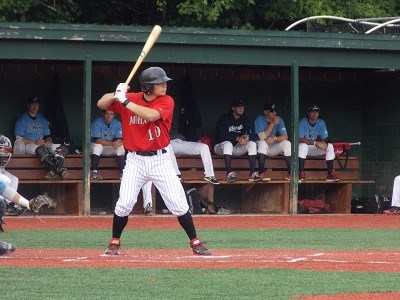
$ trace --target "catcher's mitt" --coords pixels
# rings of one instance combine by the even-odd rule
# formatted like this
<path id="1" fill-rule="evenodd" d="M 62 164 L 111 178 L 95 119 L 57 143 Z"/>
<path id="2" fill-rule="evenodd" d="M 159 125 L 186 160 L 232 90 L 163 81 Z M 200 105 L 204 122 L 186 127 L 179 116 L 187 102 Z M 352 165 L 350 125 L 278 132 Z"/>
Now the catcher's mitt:
<path id="1" fill-rule="evenodd" d="M 34 213 L 38 213 L 39 209 L 43 206 L 47 206 L 47 207 L 51 206 L 52 200 L 46 193 L 43 194 L 38 196 L 34 198 L 29 201 L 29 206 L 30 210 L 34 212 Z"/>
<path id="2" fill-rule="evenodd" d="M 10 254 L 16 250 L 16 246 L 14 244 L 1 241 L 0 242 L 0 256 L 8 254 Z"/>
<path id="3" fill-rule="evenodd" d="M 319 149 L 324 150 L 326 150 L 328 146 L 329 145 L 325 142 L 321 141 L 316 141 L 314 145 Z"/>

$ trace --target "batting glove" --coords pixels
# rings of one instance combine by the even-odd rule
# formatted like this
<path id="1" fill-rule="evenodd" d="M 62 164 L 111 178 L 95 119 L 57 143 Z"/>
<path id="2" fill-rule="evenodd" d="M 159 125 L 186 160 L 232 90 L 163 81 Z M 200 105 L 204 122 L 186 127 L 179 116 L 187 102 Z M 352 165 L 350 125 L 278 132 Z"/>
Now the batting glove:
<path id="1" fill-rule="evenodd" d="M 120 92 L 127 93 L 128 89 L 129 91 L 129 86 L 126 86 L 128 85 L 124 83 L 120 83 L 120 85 L 119 83 L 116 89 L 116 93 L 122 91 Z"/>
<path id="2" fill-rule="evenodd" d="M 126 99 L 127 101 L 126 94 L 127 93 L 120 91 L 119 91 L 115 93 L 114 98 L 120 102 L 120 103 L 124 103 L 125 101 Z"/>

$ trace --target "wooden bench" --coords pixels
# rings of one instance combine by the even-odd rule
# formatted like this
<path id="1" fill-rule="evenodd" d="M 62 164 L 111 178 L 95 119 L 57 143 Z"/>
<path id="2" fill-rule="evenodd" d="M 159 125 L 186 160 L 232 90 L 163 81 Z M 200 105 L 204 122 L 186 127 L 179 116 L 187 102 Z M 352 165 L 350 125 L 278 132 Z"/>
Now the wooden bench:
<path id="1" fill-rule="evenodd" d="M 310 199 L 323 198 L 329 203 L 332 209 L 333 213 L 338 213 L 351 214 L 351 200 L 353 188 L 353 185 L 369 184 L 373 184 L 376 182 L 372 180 L 365 180 L 361 178 L 359 160 L 355 157 L 348 157 L 346 168 L 341 167 L 345 165 L 343 157 L 340 164 L 336 158 L 334 164 L 335 171 L 340 181 L 336 182 L 327 182 L 325 179 L 327 174 L 325 158 L 317 158 L 307 159 L 305 163 L 305 169 L 307 180 L 299 184 L 299 200 L 304 199 Z"/>
<path id="2" fill-rule="evenodd" d="M 71 215 L 82 215 L 83 211 L 82 205 L 83 199 L 83 168 L 82 154 L 70 154 L 65 161 L 64 165 L 68 170 L 69 176 L 67 180 L 45 180 L 44 178 L 47 172 L 35 155 L 26 155 L 13 155 L 6 167 L 6 170 L 19 178 L 19 187 L 18 191 L 24 196 L 30 198 L 45 192 L 56 201 L 56 208 L 43 208 L 40 214 Z M 108 197 L 111 209 L 113 209 L 119 194 L 120 178 L 120 174 L 116 158 L 114 157 L 102 157 L 99 164 L 99 170 L 104 180 L 90 180 L 91 190 L 95 191 L 100 185 L 108 184 L 107 188 L 107 192 L 104 197 Z M 137 214 L 142 214 L 143 210 L 138 203 L 132 213 Z M 143 201 L 140 195 L 138 202 Z"/>
<path id="3" fill-rule="evenodd" d="M 249 163 L 247 157 L 233 157 L 232 162 L 233 170 L 237 173 L 239 180 L 232 183 L 225 180 L 226 172 L 223 157 L 213 155 L 213 162 L 215 174 L 221 185 L 213 185 L 203 180 L 204 176 L 204 169 L 200 156 L 178 156 L 177 161 L 181 171 L 183 185 L 195 185 L 203 195 L 213 200 L 218 189 L 230 189 L 229 185 L 240 189 L 240 213 L 272 213 L 287 214 L 289 210 L 289 204 L 290 182 L 284 179 L 286 175 L 286 165 L 282 157 L 268 158 L 266 162 L 266 173 L 272 180 L 268 182 L 249 182 Z M 32 197 L 39 193 L 46 192 L 57 201 L 57 207 L 52 209 L 43 209 L 43 214 L 82 215 L 83 190 L 82 185 L 82 155 L 70 154 L 64 163 L 70 174 L 68 180 L 43 180 L 47 172 L 34 155 L 13 155 L 5 169 L 19 178 L 21 194 L 27 197 Z M 374 181 L 362 180 L 360 176 L 358 159 L 354 157 L 349 157 L 346 169 L 341 169 L 339 163 L 335 160 L 334 167 L 341 182 L 326 182 L 326 164 L 324 158 L 310 158 L 306 160 L 305 169 L 308 180 L 299 184 L 299 199 L 306 198 L 310 199 L 322 197 L 330 204 L 334 213 L 351 213 L 351 195 L 354 184 L 373 184 Z M 111 196 L 107 195 L 114 206 L 118 196 L 120 182 L 118 165 L 115 157 L 102 157 L 99 164 L 99 171 L 104 180 L 90 180 L 91 190 L 103 184 L 109 184 Z M 132 214 L 143 214 L 141 194 Z M 153 209 L 156 210 L 156 193 L 153 189 Z"/>
<path id="4" fill-rule="evenodd" d="M 56 207 L 51 209 L 43 208 L 41 213 L 45 214 L 49 213 L 53 214 L 82 215 L 82 155 L 69 155 L 65 162 L 65 166 L 70 174 L 68 180 L 45 180 L 46 170 L 41 164 L 37 157 L 33 155 L 13 155 L 6 167 L 6 170 L 19 178 L 19 187 L 18 191 L 25 197 L 31 198 L 40 193 L 48 193 L 50 197 L 56 200 Z"/>
<path id="5" fill-rule="evenodd" d="M 266 159 L 266 173 L 272 180 L 268 182 L 259 182 L 255 183 L 248 181 L 249 175 L 249 162 L 247 157 L 232 157 L 232 168 L 237 173 L 239 180 L 232 183 L 224 180 L 226 175 L 224 159 L 219 156 L 213 156 L 213 162 L 215 174 L 221 185 L 241 185 L 241 202 L 240 209 L 241 213 L 278 213 L 287 214 L 289 211 L 289 204 L 290 182 L 285 180 L 286 173 L 286 164 L 282 156 Z M 325 199 L 331 206 L 334 213 L 351 213 L 351 197 L 352 189 L 354 184 L 373 184 L 374 181 L 360 179 L 359 162 L 357 158 L 353 157 L 349 158 L 345 169 L 340 167 L 344 165 L 344 161 L 335 160 L 334 165 L 337 174 L 341 181 L 337 182 L 328 182 L 325 180 L 327 173 L 327 169 L 325 159 L 321 157 L 311 157 L 306 160 L 305 169 L 308 180 L 299 184 L 299 199 L 306 198 L 310 199 L 321 197 Z M 214 199 L 215 192 L 219 185 L 213 185 L 205 183 L 202 179 L 204 176 L 204 170 L 202 162 L 199 156 L 177 156 L 177 162 L 182 174 L 183 183 L 188 184 L 195 184 L 199 185 L 199 191 L 210 199 Z"/>

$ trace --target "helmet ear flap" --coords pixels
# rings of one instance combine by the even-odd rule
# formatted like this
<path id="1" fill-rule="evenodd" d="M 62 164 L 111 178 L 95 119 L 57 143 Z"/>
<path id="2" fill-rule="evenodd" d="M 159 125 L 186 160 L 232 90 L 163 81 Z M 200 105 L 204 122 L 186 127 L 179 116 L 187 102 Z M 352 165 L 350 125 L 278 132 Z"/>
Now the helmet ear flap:
<path id="1" fill-rule="evenodd" d="M 141 88 L 144 93 L 148 95 L 149 95 L 153 92 L 154 88 L 152 84 L 143 84 Z"/>

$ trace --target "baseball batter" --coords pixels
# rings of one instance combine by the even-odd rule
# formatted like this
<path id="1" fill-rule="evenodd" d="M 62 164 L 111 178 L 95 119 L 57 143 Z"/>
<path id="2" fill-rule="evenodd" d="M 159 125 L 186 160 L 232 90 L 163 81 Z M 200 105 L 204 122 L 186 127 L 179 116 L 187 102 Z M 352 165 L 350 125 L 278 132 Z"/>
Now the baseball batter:
<path id="1" fill-rule="evenodd" d="M 115 255 L 119 254 L 121 243 L 120 238 L 124 229 L 127 224 L 129 215 L 136 203 L 139 191 L 149 181 L 153 182 L 159 191 L 168 209 L 175 215 L 188 236 L 194 253 L 200 255 L 211 255 L 211 251 L 204 246 L 202 242 L 197 236 L 195 228 L 183 188 L 178 177 L 176 176 L 167 147 L 170 142 L 169 133 L 172 121 L 174 106 L 174 100 L 166 94 L 167 88 L 167 82 L 171 80 L 162 68 L 152 67 L 144 70 L 140 76 L 141 93 L 127 93 L 128 87 L 124 82 L 118 85 L 115 94 L 111 93 L 105 94 L 98 102 L 98 107 L 105 110 L 109 109 L 121 115 L 123 139 L 125 147 L 128 151 L 126 163 L 121 182 L 119 197 L 115 207 L 112 232 L 112 238 L 105 254 Z"/>

